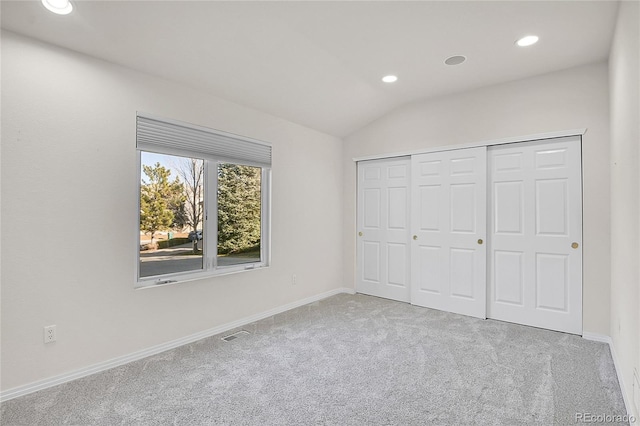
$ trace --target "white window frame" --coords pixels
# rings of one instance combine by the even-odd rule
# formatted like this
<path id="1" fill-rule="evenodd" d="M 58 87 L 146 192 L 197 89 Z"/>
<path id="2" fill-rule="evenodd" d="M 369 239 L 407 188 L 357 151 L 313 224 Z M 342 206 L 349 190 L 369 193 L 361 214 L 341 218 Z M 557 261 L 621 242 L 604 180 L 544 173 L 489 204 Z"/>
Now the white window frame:
<path id="1" fill-rule="evenodd" d="M 203 233 L 205 237 L 203 241 L 203 268 L 193 271 L 185 271 L 145 277 L 140 277 L 140 245 L 139 236 L 136 240 L 136 248 L 137 258 L 135 272 L 135 288 L 148 288 L 243 272 L 268 267 L 271 262 L 271 174 L 270 157 L 268 165 L 264 163 L 258 163 L 248 160 L 219 157 L 210 153 L 206 154 L 199 154 L 194 151 L 188 151 L 173 147 L 141 145 L 138 140 L 136 151 L 137 155 L 137 212 L 136 231 L 134 235 L 138 236 L 140 230 L 140 193 L 142 168 L 141 159 L 141 153 L 146 152 L 200 159 L 204 159 L 204 192 Z M 225 164 L 233 164 L 257 167 L 261 167 L 261 223 L 260 260 L 255 262 L 224 266 L 219 266 L 217 248 L 218 239 L 217 172 L 220 163 Z M 155 117 L 151 115 L 138 113 L 137 116 L 189 128 L 206 131 L 218 137 L 229 138 L 229 144 L 239 140 L 272 148 L 270 144 L 241 136 L 167 119 Z"/>

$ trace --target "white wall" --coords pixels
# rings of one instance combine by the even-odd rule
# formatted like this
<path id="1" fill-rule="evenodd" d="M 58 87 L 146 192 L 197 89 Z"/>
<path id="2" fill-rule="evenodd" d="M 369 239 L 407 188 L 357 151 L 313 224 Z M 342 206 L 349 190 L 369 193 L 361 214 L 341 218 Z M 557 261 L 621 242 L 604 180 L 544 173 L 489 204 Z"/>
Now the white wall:
<path id="1" fill-rule="evenodd" d="M 628 396 L 632 396 L 633 370 L 640 371 L 640 176 L 638 169 L 640 162 L 640 109 L 639 105 L 640 91 L 640 68 L 639 64 L 640 48 L 640 7 L 638 2 L 621 2 L 610 58 L 611 138 L 611 211 L 612 217 L 611 236 L 612 240 L 611 311 L 611 335 L 617 355 L 619 371 Z M 640 407 L 635 407 L 636 415 L 640 414 Z"/>
<path id="2" fill-rule="evenodd" d="M 427 100 L 408 105 L 392 112 L 346 138 L 344 148 L 344 174 L 345 178 L 344 209 L 345 282 L 353 283 L 355 274 L 355 233 L 356 167 L 351 158 L 357 157 L 414 150 L 424 148 L 460 144 L 580 128 L 589 128 L 583 140 L 584 194 L 584 288 L 584 331 L 608 335 L 609 331 L 609 297 L 610 263 L 609 228 L 610 224 L 609 195 L 610 186 L 609 167 L 608 82 L 607 66 L 603 63 L 563 71 L 441 98 Z"/>
<path id="3" fill-rule="evenodd" d="M 2 286 L 2 385 L 3 391 L 176 339 L 342 286 L 342 149 L 338 139 L 195 90 L 62 49 L 4 32 L 2 36 Z M 273 146 L 272 266 L 266 269 L 145 290 L 134 290 L 137 192 L 135 136 L 135 111 L 142 111 L 271 142 Z M 57 324 L 58 341 L 53 344 L 43 345 L 43 325 Z M 295 272 L 298 285 L 290 285 Z"/>

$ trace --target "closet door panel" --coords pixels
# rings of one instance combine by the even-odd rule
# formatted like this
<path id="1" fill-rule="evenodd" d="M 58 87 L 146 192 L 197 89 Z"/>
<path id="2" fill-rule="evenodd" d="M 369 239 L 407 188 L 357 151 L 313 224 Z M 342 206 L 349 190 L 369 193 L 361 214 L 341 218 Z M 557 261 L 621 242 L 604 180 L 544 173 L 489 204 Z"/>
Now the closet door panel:
<path id="1" fill-rule="evenodd" d="M 410 160 L 406 158 L 368 161 L 358 162 L 357 236 L 356 271 L 356 292 L 407 302 L 410 298 L 409 270 L 410 254 L 409 236 L 410 170 Z"/>
<path id="2" fill-rule="evenodd" d="M 490 209 L 489 250 L 490 264 L 488 314 L 490 318 L 577 334 L 582 334 L 582 221 L 580 137 L 570 137 L 555 140 L 531 142 L 491 147 L 489 151 Z"/>
<path id="3" fill-rule="evenodd" d="M 416 155 L 412 156 L 412 198 L 411 221 L 414 230 L 411 253 L 411 279 L 412 285 L 411 302 L 416 305 L 483 318 L 486 314 L 486 254 L 484 242 L 486 225 L 486 148 L 482 147 Z"/>

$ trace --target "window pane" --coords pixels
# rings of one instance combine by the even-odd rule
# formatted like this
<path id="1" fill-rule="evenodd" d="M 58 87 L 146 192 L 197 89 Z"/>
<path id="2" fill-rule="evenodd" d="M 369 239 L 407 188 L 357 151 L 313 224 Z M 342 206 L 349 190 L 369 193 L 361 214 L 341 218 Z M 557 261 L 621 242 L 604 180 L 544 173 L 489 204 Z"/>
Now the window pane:
<path id="1" fill-rule="evenodd" d="M 222 267 L 226 266 L 257 262 L 261 260 L 260 240 L 261 236 L 261 168 L 224 163 L 219 163 L 218 168 L 218 240 L 217 244 L 218 258 L 218 265 Z"/>
<path id="2" fill-rule="evenodd" d="M 189 271 L 203 270 L 203 237 L 204 169 L 204 160 L 145 152 L 141 152 L 140 203 L 140 278 Z"/>

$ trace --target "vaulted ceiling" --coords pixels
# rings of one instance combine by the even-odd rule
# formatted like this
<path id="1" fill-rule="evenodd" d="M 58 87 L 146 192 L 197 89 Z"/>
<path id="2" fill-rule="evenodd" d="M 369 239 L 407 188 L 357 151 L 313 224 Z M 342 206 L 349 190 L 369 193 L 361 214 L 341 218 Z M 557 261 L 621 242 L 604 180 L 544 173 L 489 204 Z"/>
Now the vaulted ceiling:
<path id="1" fill-rule="evenodd" d="M 2 28 L 194 87 L 209 93 L 339 137 L 345 136 L 401 105 L 424 98 L 445 95 L 608 59 L 618 3 L 610 1 L 573 1 L 280 1 L 75 1 L 73 14 L 61 16 L 48 12 L 39 1 L 1 1 Z M 537 34 L 541 39 L 536 45 L 521 49 L 513 43 L 526 34 Z M 465 55 L 468 60 L 457 66 L 444 65 L 444 60 L 453 55 Z M 400 79 L 392 84 L 382 83 L 381 77 L 393 73 Z"/>

